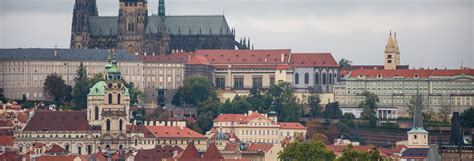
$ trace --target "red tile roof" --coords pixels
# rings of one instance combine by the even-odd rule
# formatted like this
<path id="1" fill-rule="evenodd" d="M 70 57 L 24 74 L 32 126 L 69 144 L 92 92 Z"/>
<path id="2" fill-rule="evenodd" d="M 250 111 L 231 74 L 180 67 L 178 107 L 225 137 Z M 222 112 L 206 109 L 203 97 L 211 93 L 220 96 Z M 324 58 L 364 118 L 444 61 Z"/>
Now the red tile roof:
<path id="1" fill-rule="evenodd" d="M 90 127 L 86 118 L 86 113 L 83 111 L 36 111 L 33 117 L 28 122 L 23 131 L 89 131 Z"/>
<path id="2" fill-rule="evenodd" d="M 24 112 L 20 112 L 17 117 L 19 122 L 24 123 L 26 123 L 28 120 L 28 114 L 27 114 Z"/>
<path id="3" fill-rule="evenodd" d="M 273 146 L 273 144 L 269 143 L 254 143 L 250 145 L 246 148 L 246 151 L 259 151 L 268 152 Z"/>
<path id="4" fill-rule="evenodd" d="M 277 65 L 275 69 L 278 70 L 285 70 L 290 68 L 292 67 L 286 64 L 280 64 L 282 65 Z"/>
<path id="5" fill-rule="evenodd" d="M 349 77 L 357 77 L 362 76 L 370 78 L 375 78 L 379 76 L 379 75 L 383 78 L 400 77 L 409 78 L 413 78 L 416 76 L 420 78 L 426 78 L 436 76 L 447 76 L 462 75 L 462 74 L 474 76 L 474 71 L 473 69 L 469 69 L 465 68 L 467 69 L 446 69 L 448 70 L 440 69 L 436 70 L 430 69 L 407 69 L 385 70 L 376 70 L 364 69 L 354 70 L 350 73 Z"/>
<path id="6" fill-rule="evenodd" d="M 13 127 L 14 125 L 12 121 L 10 120 L 0 120 L 0 127 Z"/>
<path id="7" fill-rule="evenodd" d="M 13 146 L 14 144 L 14 138 L 15 137 L 11 136 L 0 135 L 0 145 L 5 146 Z"/>
<path id="8" fill-rule="evenodd" d="M 153 55 L 142 56 L 144 55 L 139 56 L 144 62 L 153 63 L 185 63 L 188 61 L 190 53 L 171 53 L 173 54 L 165 55 L 158 55 L 152 56 Z"/>
<path id="9" fill-rule="evenodd" d="M 33 146 L 33 148 L 41 148 L 47 145 L 43 143 L 34 143 Z"/>
<path id="10" fill-rule="evenodd" d="M 293 67 L 339 67 L 339 66 L 333 57 L 330 53 L 293 53 L 291 58 L 290 65 Z"/>
<path id="11" fill-rule="evenodd" d="M 236 151 L 240 150 L 239 145 L 240 144 L 234 143 L 227 143 L 223 150 L 224 151 Z"/>
<path id="12" fill-rule="evenodd" d="M 214 121 L 225 122 L 248 122 L 255 119 L 260 118 L 265 119 L 271 122 L 273 122 L 274 121 L 270 119 L 265 117 L 265 116 L 257 112 L 252 112 L 250 115 L 246 116 L 243 114 L 221 114 L 214 119 Z"/>
<path id="13" fill-rule="evenodd" d="M 193 55 L 190 60 L 188 60 L 186 64 L 193 65 L 210 65 L 210 64 L 207 58 L 201 55 Z"/>
<path id="14" fill-rule="evenodd" d="M 273 50 L 195 50 L 195 54 L 205 56 L 211 64 L 215 65 L 220 64 L 260 64 L 258 65 L 265 64 L 285 64 L 287 63 L 291 53 L 291 49 L 277 49 Z"/>
<path id="15" fill-rule="evenodd" d="M 184 151 L 178 146 L 174 146 L 169 145 L 165 146 L 157 146 L 153 149 L 146 149 L 148 150 L 142 149 L 138 150 L 134 158 L 134 161 L 155 161 L 160 160 L 160 161 L 164 159 L 173 157 L 175 151 L 179 153 L 179 152 Z"/>
<path id="16" fill-rule="evenodd" d="M 220 115 L 216 117 L 217 118 L 213 120 L 215 121 L 226 122 L 240 122 L 244 120 L 245 119 L 245 115 L 241 114 L 220 114 Z"/>
<path id="17" fill-rule="evenodd" d="M 45 153 L 62 153 L 67 151 L 58 145 L 54 144 L 53 144 L 51 148 L 45 151 Z"/>
<path id="18" fill-rule="evenodd" d="M 198 138 L 207 139 L 207 137 L 201 134 L 186 127 L 183 127 L 183 129 L 179 128 L 181 127 L 170 126 L 145 126 L 147 131 L 144 131 L 145 135 L 150 136 L 148 137 L 165 138 Z"/>
<path id="19" fill-rule="evenodd" d="M 307 129 L 306 127 L 299 123 L 289 122 L 281 122 L 277 123 L 280 125 L 280 128 L 285 129 Z"/>
<path id="20" fill-rule="evenodd" d="M 4 152 L 4 153 L 0 155 L 0 160 L 3 161 L 21 161 L 21 158 L 16 152 L 12 151 L 8 151 Z"/>
<path id="21" fill-rule="evenodd" d="M 41 156 L 36 159 L 36 161 L 72 161 L 77 157 L 79 157 L 74 155 L 70 155 L 68 156 Z"/>
<path id="22" fill-rule="evenodd" d="M 196 160 L 200 159 L 200 156 L 197 150 L 197 149 L 191 141 L 184 150 L 179 154 L 178 153 L 177 159 L 178 157 L 180 161 L 183 160 Z"/>
<path id="23" fill-rule="evenodd" d="M 202 158 L 203 159 L 208 161 L 215 160 L 219 161 L 219 160 L 223 159 L 223 156 L 222 155 L 217 148 L 217 147 L 214 143 L 210 143 L 207 149 Z"/>

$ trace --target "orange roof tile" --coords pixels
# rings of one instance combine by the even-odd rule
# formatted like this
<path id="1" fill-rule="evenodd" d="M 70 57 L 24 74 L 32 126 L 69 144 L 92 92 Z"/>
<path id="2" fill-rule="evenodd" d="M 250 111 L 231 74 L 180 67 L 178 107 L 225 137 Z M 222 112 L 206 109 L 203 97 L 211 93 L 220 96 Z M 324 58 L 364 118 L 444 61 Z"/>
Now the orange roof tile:
<path id="1" fill-rule="evenodd" d="M 291 58 L 290 65 L 293 67 L 339 67 L 339 66 L 333 57 L 330 53 L 293 53 Z"/>
<path id="2" fill-rule="evenodd" d="M 210 65 L 210 64 L 207 58 L 201 55 L 193 55 L 190 60 L 188 60 L 186 64 L 195 65 Z"/>
<path id="3" fill-rule="evenodd" d="M 45 153 L 62 153 L 66 151 L 66 150 L 59 146 L 60 145 L 53 144 L 51 148 L 45 151 Z"/>
<path id="4" fill-rule="evenodd" d="M 13 146 L 14 144 L 14 138 L 15 137 L 11 136 L 0 135 L 0 145 L 5 146 Z"/>
<path id="5" fill-rule="evenodd" d="M 43 143 L 34 143 L 33 146 L 33 148 L 41 148 L 47 145 Z"/>
<path id="6" fill-rule="evenodd" d="M 186 127 L 183 127 L 183 129 L 179 128 L 181 127 L 169 126 L 145 126 L 148 131 L 145 132 L 150 132 L 154 137 L 159 138 L 207 138 L 207 137 L 201 134 Z"/>
<path id="7" fill-rule="evenodd" d="M 200 156 L 198 152 L 196 147 L 195 146 L 191 141 L 184 150 L 177 156 L 179 159 L 180 160 L 195 160 L 200 159 Z"/>
<path id="8" fill-rule="evenodd" d="M 220 115 L 216 117 L 217 118 L 213 120 L 215 121 L 219 121 L 224 122 L 224 121 L 229 122 L 240 122 L 244 120 L 245 119 L 245 115 L 241 114 L 220 114 Z"/>
<path id="9" fill-rule="evenodd" d="M 41 156 L 36 159 L 36 161 L 72 161 L 77 157 L 79 157 L 74 155 L 70 155 L 68 156 Z"/>
<path id="10" fill-rule="evenodd" d="M 464 74 L 466 75 L 470 75 L 474 76 L 474 70 L 466 68 L 467 69 L 449 69 L 445 70 L 441 69 L 434 70 L 430 69 L 406 69 L 386 70 L 366 69 L 362 69 L 354 70 L 350 73 L 349 77 L 357 77 L 362 76 L 370 78 L 375 78 L 379 76 L 383 78 L 399 77 L 410 78 L 414 78 L 415 76 L 421 78 L 426 78 L 434 76 L 451 76 Z"/>
<path id="11" fill-rule="evenodd" d="M 215 159 L 219 160 L 224 158 L 223 157 L 222 155 L 217 148 L 218 147 L 214 144 L 216 143 L 210 143 L 207 149 L 202 158 L 202 159 L 209 160 L 217 160 Z"/>
<path id="12" fill-rule="evenodd" d="M 265 64 L 285 64 L 287 63 L 291 53 L 291 49 L 277 49 L 273 50 L 195 50 L 195 54 L 205 56 L 211 64 L 260 64 L 258 65 Z"/>
<path id="13" fill-rule="evenodd" d="M 277 123 L 280 125 L 280 128 L 285 129 L 307 129 L 306 127 L 299 123 L 289 122 L 281 122 Z"/>
<path id="14" fill-rule="evenodd" d="M 254 143 L 250 145 L 245 149 L 248 151 L 259 151 L 268 152 L 273 146 L 273 144 L 269 143 Z"/>

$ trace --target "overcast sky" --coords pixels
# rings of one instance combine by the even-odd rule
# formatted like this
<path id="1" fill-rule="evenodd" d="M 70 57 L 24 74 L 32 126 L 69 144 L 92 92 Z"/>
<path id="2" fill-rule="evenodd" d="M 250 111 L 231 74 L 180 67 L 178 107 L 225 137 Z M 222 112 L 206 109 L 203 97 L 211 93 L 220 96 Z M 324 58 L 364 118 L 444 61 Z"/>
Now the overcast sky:
<path id="1" fill-rule="evenodd" d="M 338 61 L 342 57 L 352 60 L 354 64 L 383 64 L 383 54 L 389 31 L 396 31 L 401 53 L 401 63 L 416 67 L 459 68 L 462 62 L 467 67 L 474 68 L 474 0 L 398 0 L 394 1 L 376 0 L 230 0 L 166 0 L 166 13 L 170 15 L 225 15 L 230 26 L 236 28 L 237 39 L 244 36 L 249 36 L 256 49 L 266 49 L 289 48 L 294 52 L 331 52 Z M 74 0 L 0 0 L 0 48 L 34 47 L 49 48 L 56 46 L 64 48 L 69 47 L 72 15 Z M 100 16 L 116 16 L 118 12 L 118 0 L 96 0 Z M 149 13 L 157 13 L 157 0 L 148 0 Z"/>

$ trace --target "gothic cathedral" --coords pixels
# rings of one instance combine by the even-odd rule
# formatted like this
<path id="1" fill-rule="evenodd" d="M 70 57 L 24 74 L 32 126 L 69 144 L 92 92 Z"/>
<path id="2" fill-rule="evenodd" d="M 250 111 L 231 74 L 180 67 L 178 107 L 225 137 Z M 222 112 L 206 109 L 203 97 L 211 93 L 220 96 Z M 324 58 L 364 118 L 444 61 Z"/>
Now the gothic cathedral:
<path id="1" fill-rule="evenodd" d="M 151 54 L 167 54 L 174 51 L 193 51 L 199 49 L 247 49 L 250 47 L 235 41 L 235 30 L 229 28 L 226 19 L 224 15 L 194 16 L 173 16 L 165 15 L 165 4 L 164 0 L 159 0 L 158 13 L 149 15 L 147 7 L 147 0 L 119 0 L 119 12 L 118 16 L 98 16 L 96 4 L 96 0 L 76 0 L 73 13 L 71 40 L 70 48 L 74 48 L 127 49 L 130 53 Z"/>

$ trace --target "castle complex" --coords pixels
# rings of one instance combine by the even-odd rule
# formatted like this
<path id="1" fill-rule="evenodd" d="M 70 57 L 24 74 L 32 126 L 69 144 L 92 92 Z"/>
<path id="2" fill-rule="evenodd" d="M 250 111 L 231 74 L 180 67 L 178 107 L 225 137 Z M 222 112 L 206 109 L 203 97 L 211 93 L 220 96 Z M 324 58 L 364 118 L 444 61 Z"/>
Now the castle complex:
<path id="1" fill-rule="evenodd" d="M 110 49 L 114 48 L 121 49 L 125 49 L 130 53 L 145 53 L 168 54 L 174 51 L 193 51 L 197 49 L 234 49 L 237 47 L 240 49 L 249 49 L 250 43 L 244 45 L 235 41 L 235 30 L 229 28 L 226 19 L 223 15 L 201 16 L 173 16 L 165 15 L 165 4 L 164 0 L 159 0 L 159 7 L 158 15 L 149 15 L 147 3 L 147 0 L 119 0 L 119 12 L 118 16 L 99 16 L 96 5 L 96 0 L 76 0 L 73 13 L 71 40 L 70 48 Z"/>

